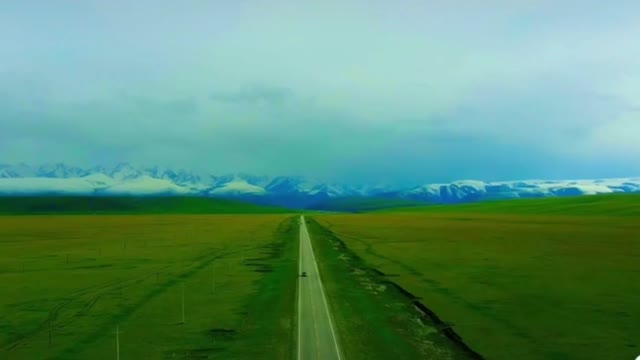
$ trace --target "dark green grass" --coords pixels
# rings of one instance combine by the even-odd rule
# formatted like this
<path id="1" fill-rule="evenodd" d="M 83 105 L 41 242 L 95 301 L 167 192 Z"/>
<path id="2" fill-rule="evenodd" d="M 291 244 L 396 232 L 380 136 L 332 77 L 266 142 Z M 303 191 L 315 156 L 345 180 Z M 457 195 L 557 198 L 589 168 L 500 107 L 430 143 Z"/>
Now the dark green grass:
<path id="1" fill-rule="evenodd" d="M 404 208 L 418 206 L 425 206 L 426 202 L 398 199 L 393 199 L 370 197 L 348 197 L 342 198 L 331 199 L 313 206 L 313 210 L 318 210 L 340 212 L 365 212 L 391 208 Z"/>
<path id="2" fill-rule="evenodd" d="M 115 359 L 116 327 L 120 328 L 121 359 L 205 359 L 209 358 L 254 359 L 256 349 L 267 349 L 259 359 L 291 359 L 295 345 L 291 330 L 294 322 L 297 252 L 297 229 L 289 215 L 188 215 L 68 216 L 0 216 L 0 290 L 0 359 Z M 183 325 L 181 311 L 183 286 L 185 291 L 185 321 Z"/>
<path id="3" fill-rule="evenodd" d="M 447 211 L 406 212 L 314 216 L 323 226 L 327 227 L 370 266 L 383 272 L 410 292 L 422 298 L 422 302 L 452 326 L 472 348 L 490 359 L 554 360 L 575 359 L 634 359 L 640 352 L 640 217 L 633 216 L 636 196 L 605 196 L 570 199 L 546 199 L 540 202 L 517 201 L 510 207 L 505 204 L 494 208 L 488 203 L 472 205 L 485 211 L 472 211 L 463 206 L 437 207 Z M 544 203 L 551 207 L 547 215 L 533 214 L 535 207 L 526 208 L 530 213 L 522 212 L 521 204 L 538 205 L 539 212 L 545 212 Z M 568 212 L 585 215 L 561 215 L 556 212 Z"/>
<path id="4" fill-rule="evenodd" d="M 259 289 L 251 296 L 246 305 L 247 312 L 242 324 L 242 333 L 243 339 L 235 342 L 230 350 L 226 359 L 296 359 L 297 339 L 296 297 L 298 274 L 299 232 L 297 216 L 280 224 L 276 233 L 280 238 L 281 242 L 271 244 L 262 258 L 256 257 L 246 260 L 247 265 L 266 260 L 271 260 L 268 267 L 271 272 L 257 284 Z"/>
<path id="5" fill-rule="evenodd" d="M 0 214 L 10 215 L 33 214 L 226 214 L 257 213 L 284 213 L 293 211 L 287 209 L 271 206 L 264 206 L 232 200 L 216 198 L 190 197 L 101 197 L 79 196 L 34 196 L 32 197 L 0 197 Z"/>
<path id="6" fill-rule="evenodd" d="M 640 194 L 604 194 L 602 195 L 595 195 L 572 197 L 557 197 L 530 199 L 501 200 L 451 205 L 434 205 L 413 207 L 397 208 L 380 210 L 380 212 L 457 213 L 517 214 L 547 214 L 570 215 L 595 215 L 606 216 L 611 215 L 640 216 Z"/>
<path id="7" fill-rule="evenodd" d="M 440 332 L 435 324 L 416 310 L 412 299 L 402 294 L 377 273 L 371 270 L 363 260 L 343 246 L 345 245 L 329 231 L 312 219 L 307 219 L 307 224 L 330 307 L 341 347 L 345 357 L 352 360 L 365 359 L 375 360 L 398 359 L 430 359 L 434 360 L 455 359 L 468 359 L 467 355 Z"/>

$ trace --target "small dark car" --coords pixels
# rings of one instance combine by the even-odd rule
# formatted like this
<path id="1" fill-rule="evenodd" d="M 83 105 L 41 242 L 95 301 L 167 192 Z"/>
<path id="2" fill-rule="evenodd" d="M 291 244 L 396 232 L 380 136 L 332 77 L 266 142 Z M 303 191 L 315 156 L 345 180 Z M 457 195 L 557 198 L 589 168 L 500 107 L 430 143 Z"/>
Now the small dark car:
<path id="1" fill-rule="evenodd" d="M 301 275 L 301 277 L 307 277 L 307 273 L 306 272 L 302 272 Z"/>

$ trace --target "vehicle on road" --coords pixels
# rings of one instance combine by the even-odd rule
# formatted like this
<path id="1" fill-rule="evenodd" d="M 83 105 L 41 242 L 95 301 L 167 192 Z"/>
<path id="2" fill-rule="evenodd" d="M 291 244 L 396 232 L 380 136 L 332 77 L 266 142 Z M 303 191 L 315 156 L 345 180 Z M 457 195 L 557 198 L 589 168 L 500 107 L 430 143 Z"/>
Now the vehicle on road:
<path id="1" fill-rule="evenodd" d="M 307 277 L 307 273 L 306 272 L 302 272 L 301 275 L 301 277 Z"/>

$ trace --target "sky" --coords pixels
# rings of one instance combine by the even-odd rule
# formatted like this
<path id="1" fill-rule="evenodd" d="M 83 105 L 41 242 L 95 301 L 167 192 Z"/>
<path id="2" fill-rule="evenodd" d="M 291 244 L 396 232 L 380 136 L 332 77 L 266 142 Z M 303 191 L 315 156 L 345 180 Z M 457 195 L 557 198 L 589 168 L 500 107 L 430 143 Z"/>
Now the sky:
<path id="1" fill-rule="evenodd" d="M 349 182 L 425 183 L 470 179 L 486 180 L 598 178 L 640 176 L 640 1 L 530 0 L 315 1 L 245 0 L 232 1 L 104 0 L 7 0 L 0 2 L 0 163 L 64 163 L 78 166 L 113 165 L 122 161 L 149 167 L 155 165 L 219 173 L 243 172 L 264 175 L 298 175 Z"/>

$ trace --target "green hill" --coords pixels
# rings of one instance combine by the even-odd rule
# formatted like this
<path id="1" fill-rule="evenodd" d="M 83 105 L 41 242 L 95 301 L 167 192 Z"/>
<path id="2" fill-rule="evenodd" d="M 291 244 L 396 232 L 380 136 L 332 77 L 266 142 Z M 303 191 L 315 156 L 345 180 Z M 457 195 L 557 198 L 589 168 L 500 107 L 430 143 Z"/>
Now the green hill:
<path id="1" fill-rule="evenodd" d="M 551 214 L 574 215 L 607 215 L 640 216 L 640 194 L 605 194 L 597 195 L 570 197 L 556 197 L 529 199 L 522 199 L 502 200 L 450 205 L 432 205 L 415 207 L 408 207 L 379 210 L 383 212 L 412 212 L 441 213 L 454 212 L 463 213 L 522 214 Z"/>
<path id="2" fill-rule="evenodd" d="M 341 198 L 331 199 L 315 205 L 311 208 L 315 210 L 342 212 L 369 212 L 383 209 L 398 208 L 405 208 L 417 206 L 425 206 L 426 202 L 398 199 L 394 199 L 363 197 L 347 197 Z"/>
<path id="3" fill-rule="evenodd" d="M 191 197 L 98 197 L 76 196 L 34 196 L 30 197 L 0 197 L 0 214 L 10 215 L 27 214 L 218 214 L 222 213 L 229 214 L 252 213 L 284 213 L 291 212 L 291 210 L 278 207 L 264 206 L 227 199 Z"/>

